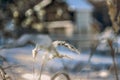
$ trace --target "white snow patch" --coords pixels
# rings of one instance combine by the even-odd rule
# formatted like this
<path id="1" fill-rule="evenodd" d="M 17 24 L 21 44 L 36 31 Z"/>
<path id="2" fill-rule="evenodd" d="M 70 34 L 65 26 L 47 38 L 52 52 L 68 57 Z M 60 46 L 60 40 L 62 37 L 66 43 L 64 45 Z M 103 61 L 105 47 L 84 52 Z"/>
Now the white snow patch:
<path id="1" fill-rule="evenodd" d="M 33 75 L 35 74 L 25 73 L 27 74 L 23 74 L 22 77 L 23 78 L 27 80 L 38 80 L 38 75 L 37 74 Z M 41 76 L 41 80 L 50 80 L 50 76 L 45 74 L 42 74 Z"/>

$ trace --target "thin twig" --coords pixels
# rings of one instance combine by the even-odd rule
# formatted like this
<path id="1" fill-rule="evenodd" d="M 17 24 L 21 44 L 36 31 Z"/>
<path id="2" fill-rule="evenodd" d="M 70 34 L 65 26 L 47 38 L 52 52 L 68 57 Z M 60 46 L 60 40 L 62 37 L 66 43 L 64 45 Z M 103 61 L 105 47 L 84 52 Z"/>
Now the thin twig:
<path id="1" fill-rule="evenodd" d="M 91 59 L 94 54 L 94 52 L 95 52 L 98 45 L 99 45 L 98 41 L 93 41 L 98 43 L 95 44 L 94 42 L 92 46 L 93 46 L 91 49 L 90 55 L 88 60 L 88 64 L 90 64 Z"/>
<path id="2" fill-rule="evenodd" d="M 108 43 L 111 49 L 111 54 L 113 62 L 113 64 L 115 71 L 116 80 L 119 80 L 118 73 L 118 71 L 115 59 L 115 52 L 113 47 L 112 44 L 113 43 L 112 40 L 108 39 Z"/>

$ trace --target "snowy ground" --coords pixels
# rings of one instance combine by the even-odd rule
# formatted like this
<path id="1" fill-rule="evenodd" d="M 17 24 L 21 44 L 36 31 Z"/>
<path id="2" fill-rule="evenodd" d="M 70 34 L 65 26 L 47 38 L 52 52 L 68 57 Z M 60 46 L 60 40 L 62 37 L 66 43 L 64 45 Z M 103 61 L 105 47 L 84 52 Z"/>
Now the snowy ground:
<path id="1" fill-rule="evenodd" d="M 76 54 L 73 53 L 68 50 L 63 48 L 64 47 L 61 47 L 57 50 L 59 50 L 61 54 L 66 54 L 74 58 L 72 59 L 74 60 L 66 59 L 55 59 L 48 62 L 45 66 L 43 71 L 42 80 L 50 80 L 50 77 L 55 73 L 61 71 L 68 72 L 72 80 L 115 80 L 114 75 L 114 70 L 111 71 L 107 69 L 112 65 L 112 61 L 111 56 L 105 56 L 98 54 L 97 56 L 96 54 L 92 57 L 90 65 L 87 65 L 88 60 L 90 51 L 81 52 L 81 54 L 80 55 Z M 0 55 L 4 56 L 9 62 L 9 65 L 12 65 L 13 67 L 6 69 L 8 75 L 12 76 L 12 79 L 17 80 L 35 80 L 33 79 L 37 78 L 37 74 L 39 74 L 39 70 L 41 62 L 41 57 L 43 53 L 44 52 L 40 52 L 35 63 L 33 63 L 32 52 L 31 54 L 33 47 L 31 46 L 27 46 L 25 47 L 9 49 L 3 49 L 0 51 Z M 117 61 L 120 67 L 120 59 L 118 55 Z M 33 78 L 33 65 L 35 69 L 35 74 Z M 4 62 L 3 66 L 5 67 L 7 66 Z M 57 79 L 60 80 L 62 79 Z"/>

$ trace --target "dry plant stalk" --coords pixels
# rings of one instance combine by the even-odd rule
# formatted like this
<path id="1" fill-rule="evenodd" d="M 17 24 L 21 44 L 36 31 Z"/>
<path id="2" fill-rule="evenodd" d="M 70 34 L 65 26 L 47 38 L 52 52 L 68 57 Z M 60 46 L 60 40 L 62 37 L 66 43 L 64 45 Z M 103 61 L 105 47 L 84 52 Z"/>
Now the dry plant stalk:
<path id="1" fill-rule="evenodd" d="M 95 52 L 97 47 L 100 43 L 98 40 L 93 40 L 92 43 L 91 47 L 92 45 L 90 55 L 88 59 L 88 66 L 90 64 L 91 60 L 92 56 L 93 58 L 94 52 Z"/>
<path id="2" fill-rule="evenodd" d="M 117 15 L 118 11 L 117 10 L 117 3 L 116 3 L 112 0 L 106 0 L 107 6 L 108 6 L 108 10 L 109 12 L 108 13 L 110 17 L 112 24 L 113 29 L 115 33 L 119 33 L 118 32 L 120 29 L 119 25 L 120 19 L 119 20 L 120 15 Z M 117 21 L 116 19 L 117 17 Z"/>
<path id="3" fill-rule="evenodd" d="M 66 79 L 64 80 L 68 79 L 66 80 L 71 80 L 68 74 L 64 72 L 59 72 L 55 74 L 54 74 L 51 79 L 52 80 L 57 80 L 55 79 L 61 75 L 65 76 Z M 62 80 L 63 80 L 63 79 L 62 78 Z"/>
<path id="4" fill-rule="evenodd" d="M 38 80 L 41 80 L 41 76 L 43 71 L 43 69 L 48 60 L 48 56 L 49 58 L 48 53 L 47 51 L 42 57 L 41 68 L 40 66 L 40 71 L 39 75 Z"/>
<path id="5" fill-rule="evenodd" d="M 113 45 L 113 41 L 109 39 L 108 38 L 108 43 L 111 49 L 111 54 L 113 62 L 113 64 L 115 71 L 116 80 L 119 80 L 118 73 L 118 71 L 115 58 L 115 53 L 112 43 Z"/>
<path id="6" fill-rule="evenodd" d="M 4 69 L 4 67 L 3 69 L 0 65 L 0 75 L 2 79 L 3 80 L 11 80 L 11 77 L 8 76 Z"/>
<path id="7" fill-rule="evenodd" d="M 6 74 L 6 73 L 2 67 L 0 65 L 0 75 L 3 80 L 7 80 L 5 76 Z"/>
<path id="8" fill-rule="evenodd" d="M 65 58 L 73 59 L 67 55 L 60 54 L 57 50 L 56 48 L 59 46 L 63 46 L 74 52 L 78 54 L 80 54 L 80 52 L 73 46 L 69 44 L 64 41 L 53 41 L 51 45 L 48 47 L 45 46 L 47 45 L 41 46 L 43 45 L 38 45 L 37 43 L 36 47 L 32 50 L 32 54 L 35 62 L 35 59 L 38 53 L 41 49 L 43 49 L 47 52 L 42 56 L 42 62 L 40 70 L 40 72 L 38 80 L 41 80 L 41 74 L 44 66 L 47 62 L 47 61 L 51 60 L 55 58 L 62 58 L 67 57 Z"/>
<path id="9" fill-rule="evenodd" d="M 115 33 L 118 33 L 120 30 L 119 23 L 120 25 L 120 14 L 117 13 L 119 13 L 117 9 L 117 0 L 113 1 L 114 0 L 106 0 L 106 1 L 108 8 L 109 12 L 108 12 L 111 20 L 113 29 Z M 109 45 L 111 49 L 111 55 L 113 60 L 113 64 L 115 71 L 116 80 L 119 80 L 117 69 L 117 67 L 115 59 L 115 51 L 114 51 L 112 43 L 113 43 L 113 40 L 109 39 L 107 40 Z M 115 2 L 116 2 L 116 3 L 115 4 Z"/>

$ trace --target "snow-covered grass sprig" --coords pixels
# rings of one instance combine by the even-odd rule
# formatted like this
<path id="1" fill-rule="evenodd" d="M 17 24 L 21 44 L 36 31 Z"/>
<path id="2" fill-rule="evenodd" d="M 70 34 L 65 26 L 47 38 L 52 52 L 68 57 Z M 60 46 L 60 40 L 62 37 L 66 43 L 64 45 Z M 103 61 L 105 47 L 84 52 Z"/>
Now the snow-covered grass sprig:
<path id="1" fill-rule="evenodd" d="M 36 44 L 36 47 L 32 50 L 32 54 L 35 62 L 35 59 L 40 50 L 43 50 L 41 49 L 45 50 L 45 54 L 43 54 L 42 59 L 41 67 L 40 70 L 40 74 L 38 80 L 41 80 L 41 73 L 43 69 L 44 64 L 46 64 L 46 62 L 55 58 L 64 58 L 65 57 L 66 58 L 73 59 L 73 58 L 65 54 L 60 54 L 58 50 L 57 52 L 57 47 L 59 46 L 63 46 L 69 49 L 69 50 L 78 54 L 80 54 L 80 52 L 72 45 L 64 41 L 53 41 L 50 46 L 46 45 L 42 45 Z"/>

